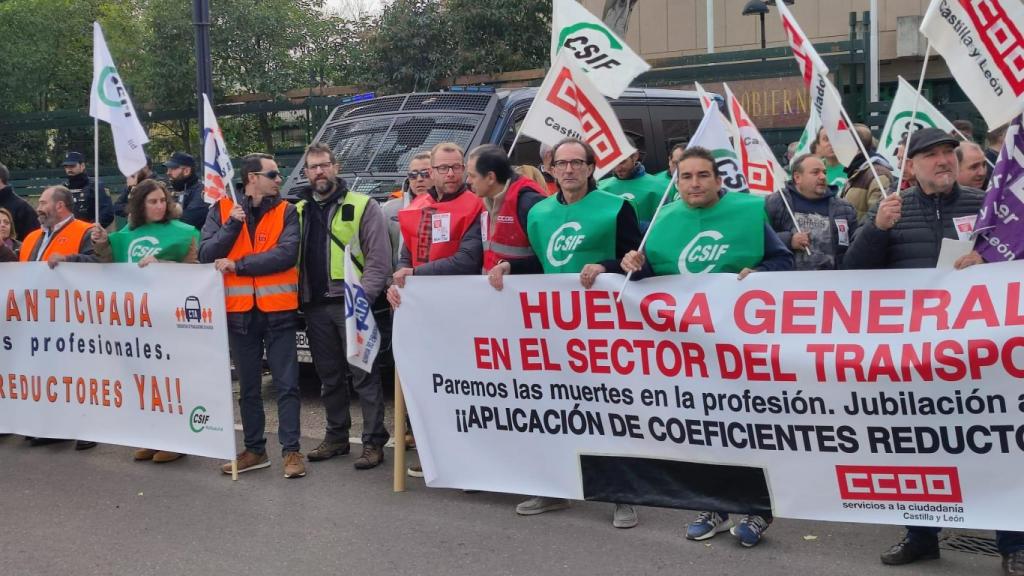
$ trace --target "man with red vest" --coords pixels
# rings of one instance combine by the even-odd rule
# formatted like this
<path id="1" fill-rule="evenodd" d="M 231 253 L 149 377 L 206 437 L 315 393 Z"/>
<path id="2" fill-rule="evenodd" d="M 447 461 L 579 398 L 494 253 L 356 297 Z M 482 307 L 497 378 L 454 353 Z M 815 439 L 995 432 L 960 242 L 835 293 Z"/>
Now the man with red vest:
<path id="1" fill-rule="evenodd" d="M 36 210 L 41 228 L 34 230 L 26 236 L 19 253 L 19 260 L 23 262 L 46 261 L 52 269 L 60 262 L 70 260 L 93 261 L 93 249 L 91 237 L 89 233 L 92 227 L 91 223 L 76 219 L 73 213 L 74 199 L 71 191 L 63 186 L 54 186 L 44 190 L 39 199 Z M 29 438 L 32 446 L 39 446 L 66 441 L 62 439 L 42 438 Z M 78 440 L 75 445 L 75 450 L 86 450 L 96 446 L 95 442 Z"/>
<path id="2" fill-rule="evenodd" d="M 540 267 L 538 258 L 531 248 L 526 230 L 527 215 L 533 206 L 544 199 L 545 195 L 532 180 L 516 174 L 504 149 L 496 145 L 488 144 L 477 147 L 469 154 L 467 166 L 467 183 L 474 193 L 482 199 L 486 209 L 481 218 L 481 232 L 484 254 L 483 269 L 492 283 L 501 281 L 503 274 L 511 272 L 525 273 L 526 269 L 535 269 Z"/>
<path id="3" fill-rule="evenodd" d="M 393 276 L 393 283 L 387 294 L 388 300 L 396 309 L 400 304 L 400 289 L 404 287 L 406 277 L 413 275 L 479 275 L 483 265 L 483 253 L 480 220 L 484 207 L 482 201 L 466 188 L 464 181 L 465 166 L 463 162 L 463 150 L 455 143 L 440 143 L 431 150 L 431 173 L 434 186 L 425 194 L 418 196 L 409 207 L 399 211 L 399 224 L 404 244 L 398 267 Z"/>
<path id="4" fill-rule="evenodd" d="M 245 448 L 237 457 L 239 473 L 271 466 L 265 448 L 265 417 L 261 392 L 264 348 L 278 397 L 279 439 L 282 449 L 285 478 L 302 478 L 306 473 L 300 448 L 298 366 L 296 344 L 299 274 L 296 266 L 299 254 L 300 226 L 298 210 L 280 197 L 281 174 L 273 157 L 265 154 L 251 154 L 242 159 L 241 174 L 245 195 L 238 203 L 232 198 L 223 198 L 210 209 L 202 231 L 199 258 L 202 263 L 213 263 L 224 276 L 229 343 L 240 386 L 240 406 Z M 232 473 L 229 462 L 221 468 L 226 475 Z"/>

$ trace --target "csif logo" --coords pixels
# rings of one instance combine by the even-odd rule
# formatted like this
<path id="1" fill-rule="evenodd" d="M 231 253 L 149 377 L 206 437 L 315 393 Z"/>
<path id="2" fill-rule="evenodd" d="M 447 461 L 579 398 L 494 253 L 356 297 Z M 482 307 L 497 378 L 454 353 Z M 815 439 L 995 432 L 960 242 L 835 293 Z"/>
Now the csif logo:
<path id="1" fill-rule="evenodd" d="M 580 234 L 582 227 L 578 222 L 567 222 L 560 226 L 552 235 L 547 246 L 546 255 L 548 262 L 554 267 L 560 267 L 569 263 L 573 256 L 575 251 L 582 243 L 586 239 L 586 234 Z"/>
<path id="2" fill-rule="evenodd" d="M 158 256 L 162 250 L 158 239 L 153 236 L 144 236 L 135 239 L 129 244 L 128 251 L 128 256 L 129 262 L 138 262 L 149 256 Z"/>
<path id="3" fill-rule="evenodd" d="M 99 80 L 97 84 L 97 95 L 100 101 L 105 105 L 112 108 L 119 108 L 126 118 L 132 117 L 132 112 L 129 104 L 127 92 L 117 70 L 114 66 L 106 66 L 101 70 Z"/>
<path id="4" fill-rule="evenodd" d="M 892 128 L 886 136 L 884 145 L 885 149 L 893 146 L 897 133 L 901 140 L 911 132 L 911 129 L 918 130 L 929 127 L 937 127 L 937 123 L 933 120 L 925 112 L 917 111 L 916 115 L 911 111 L 904 111 L 897 114 L 893 122 Z M 913 122 L 910 121 L 913 115 Z"/>
<path id="5" fill-rule="evenodd" d="M 729 250 L 730 244 L 720 242 L 724 237 L 722 233 L 715 230 L 705 230 L 694 236 L 681 252 L 678 261 L 678 268 L 680 273 L 704 273 L 711 272 L 720 258 Z"/>
<path id="6" fill-rule="evenodd" d="M 199 405 L 192 410 L 189 417 L 189 426 L 192 432 L 199 433 L 206 429 L 206 425 L 210 422 L 210 417 L 204 406 Z"/>
<path id="7" fill-rule="evenodd" d="M 843 500 L 861 500 L 960 503 L 963 501 L 957 467 L 887 466 L 853 466 L 837 465 L 835 468 L 840 495 Z"/>
<path id="8" fill-rule="evenodd" d="M 559 46 L 570 50 L 573 56 L 585 70 L 591 69 L 614 69 L 621 66 L 621 62 L 615 59 L 611 54 L 623 51 L 623 46 L 607 28 L 594 23 L 584 22 L 564 27 L 559 34 Z"/>

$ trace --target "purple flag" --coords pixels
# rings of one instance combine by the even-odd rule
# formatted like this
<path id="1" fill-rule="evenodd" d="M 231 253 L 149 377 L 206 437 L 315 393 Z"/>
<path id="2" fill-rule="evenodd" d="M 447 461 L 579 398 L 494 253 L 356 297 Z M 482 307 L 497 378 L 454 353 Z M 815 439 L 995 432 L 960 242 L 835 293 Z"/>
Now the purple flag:
<path id="1" fill-rule="evenodd" d="M 1024 115 L 1018 115 L 1008 127 L 1004 144 L 994 168 L 991 180 L 975 229 L 979 233 L 974 249 L 988 262 L 1012 261 L 1024 257 L 1024 124 Z"/>

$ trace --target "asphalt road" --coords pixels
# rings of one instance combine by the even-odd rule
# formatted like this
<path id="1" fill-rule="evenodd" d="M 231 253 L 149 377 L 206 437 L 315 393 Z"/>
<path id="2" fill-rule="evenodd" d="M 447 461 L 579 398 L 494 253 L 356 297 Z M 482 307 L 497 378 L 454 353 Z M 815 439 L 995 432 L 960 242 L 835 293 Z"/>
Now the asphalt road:
<path id="1" fill-rule="evenodd" d="M 744 550 L 726 533 L 705 544 L 685 541 L 681 533 L 693 512 L 650 508 L 640 509 L 641 525 L 628 531 L 611 527 L 611 504 L 582 502 L 567 510 L 531 517 L 517 517 L 513 510 L 521 496 L 425 488 L 421 480 L 410 479 L 407 493 L 392 493 L 390 451 L 386 465 L 370 471 L 355 471 L 351 465 L 354 455 L 310 465 L 307 478 L 286 481 L 276 449 L 271 468 L 243 474 L 237 483 L 218 471 L 219 462 L 193 456 L 165 465 L 131 462 L 131 448 L 107 445 L 85 452 L 74 452 L 69 443 L 31 449 L 19 436 L 0 437 L 0 576 L 247 574 L 351 575 L 588 575 L 686 574 L 815 575 L 1000 574 L 999 558 L 946 549 L 941 560 L 900 568 L 882 567 L 877 555 L 902 534 L 898 527 L 776 520 L 759 547 Z M 319 438 L 303 438 L 304 451 L 315 445 Z M 951 530 L 947 537 L 966 534 Z"/>

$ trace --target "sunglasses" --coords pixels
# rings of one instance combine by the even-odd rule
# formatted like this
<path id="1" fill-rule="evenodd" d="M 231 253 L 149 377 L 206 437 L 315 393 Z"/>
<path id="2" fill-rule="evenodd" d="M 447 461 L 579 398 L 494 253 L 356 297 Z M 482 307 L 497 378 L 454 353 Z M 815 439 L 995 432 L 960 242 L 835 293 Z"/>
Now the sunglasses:
<path id="1" fill-rule="evenodd" d="M 254 174 L 258 174 L 272 180 L 282 177 L 282 173 L 273 169 L 272 171 L 262 172 L 254 172 Z"/>
<path id="2" fill-rule="evenodd" d="M 407 174 L 408 179 L 413 180 L 420 178 L 429 178 L 431 174 L 430 169 L 423 169 L 416 171 L 409 171 Z"/>

